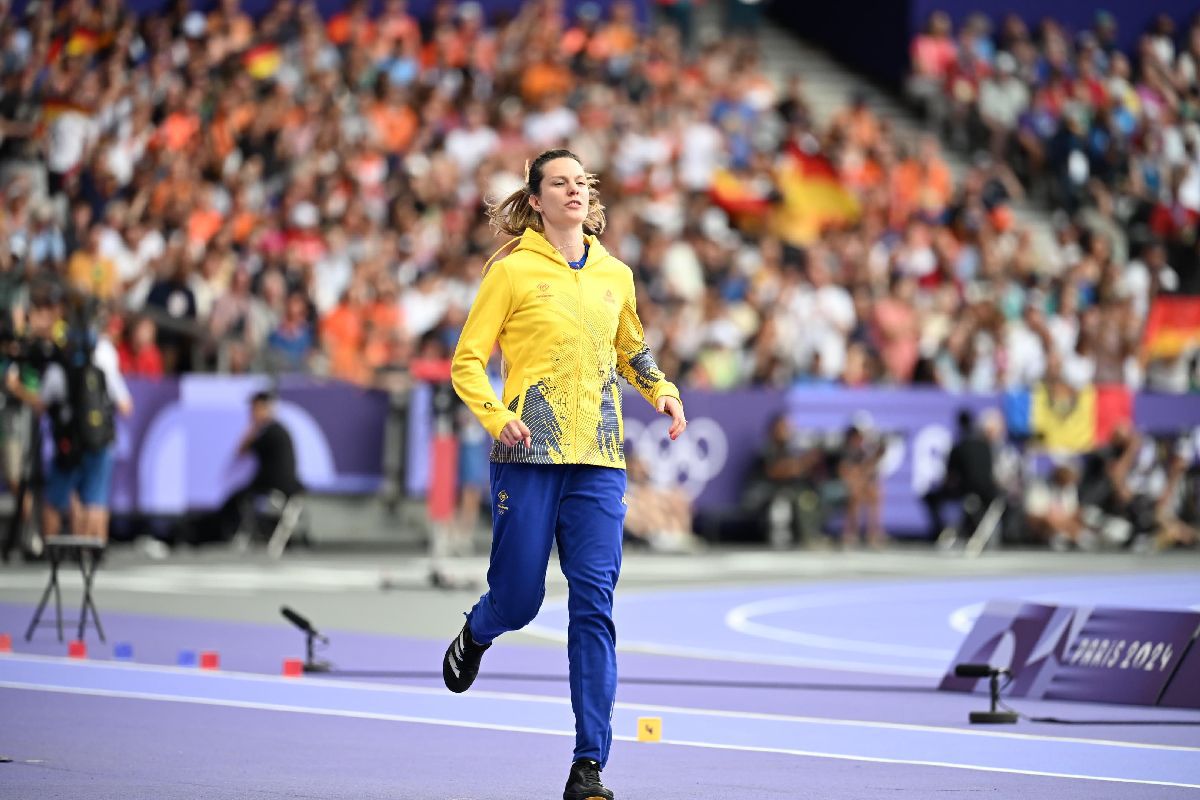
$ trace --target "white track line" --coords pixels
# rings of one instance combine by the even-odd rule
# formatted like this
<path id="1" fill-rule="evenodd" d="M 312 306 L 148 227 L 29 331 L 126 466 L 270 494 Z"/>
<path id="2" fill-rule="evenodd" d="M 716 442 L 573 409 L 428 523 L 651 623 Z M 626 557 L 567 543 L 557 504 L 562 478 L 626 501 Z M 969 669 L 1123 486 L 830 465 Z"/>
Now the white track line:
<path id="1" fill-rule="evenodd" d="M 378 713 L 313 709 L 307 707 L 157 694 L 128 691 L 53 687 L 0 681 L 0 688 L 8 688 L 58 693 L 242 708 L 312 715 L 357 718 L 474 729 L 573 737 L 573 732 L 495 724 L 474 723 L 461 721 Z M 1098 776 L 962 764 L 947 762 L 884 758 L 800 750 L 677 740 L 664 740 L 662 744 L 688 747 L 774 754 L 874 763 L 939 767 L 975 771 L 1067 779 L 1199 789 L 1200 784 Z M 614 736 L 619 741 L 633 741 L 634 737 Z"/>
<path id="2" fill-rule="evenodd" d="M 645 711 L 669 714 L 677 713 L 717 718 L 756 720 L 884 730 L 899 730 L 1012 740 L 1070 743 L 1122 748 L 1182 752 L 1200 752 L 1200 747 L 1078 737 L 1053 736 L 978 729 L 838 718 L 819 717 L 653 704 L 618 702 L 616 708 L 633 711 Z M 173 674 L 246 682 L 284 683 L 290 686 L 329 687 L 364 691 L 431 696 L 445 696 L 444 688 L 367 682 L 322 677 L 301 679 L 255 673 L 228 671 L 207 671 L 194 668 L 119 662 L 93 662 L 49 656 L 7 655 L 0 658 L 0 665 L 5 658 L 15 661 L 48 662 L 84 669 L 93 668 Z M 474 689 L 465 698 L 493 699 L 557 705 L 570 705 L 568 697 Z M 57 686 L 19 682 L 22 688 L 41 687 L 53 692 Z M 0 679 L 0 687 L 9 685 Z M 77 687 L 63 687 L 64 692 Z"/>

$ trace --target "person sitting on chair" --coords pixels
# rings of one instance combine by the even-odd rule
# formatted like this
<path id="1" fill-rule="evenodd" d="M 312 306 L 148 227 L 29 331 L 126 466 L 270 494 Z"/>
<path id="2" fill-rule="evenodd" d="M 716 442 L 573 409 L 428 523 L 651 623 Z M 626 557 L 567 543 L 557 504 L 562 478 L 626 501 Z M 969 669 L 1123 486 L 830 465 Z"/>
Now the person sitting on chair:
<path id="1" fill-rule="evenodd" d="M 275 396 L 267 391 L 260 391 L 251 397 L 251 424 L 238 446 L 237 455 L 253 454 L 258 462 L 257 473 L 248 483 L 231 493 L 217 514 L 215 537 L 222 541 L 229 541 L 236 535 L 244 522 L 247 512 L 251 512 L 254 499 L 278 491 L 289 498 L 305 490 L 297 475 L 295 451 L 292 439 L 286 428 L 275 419 Z"/>

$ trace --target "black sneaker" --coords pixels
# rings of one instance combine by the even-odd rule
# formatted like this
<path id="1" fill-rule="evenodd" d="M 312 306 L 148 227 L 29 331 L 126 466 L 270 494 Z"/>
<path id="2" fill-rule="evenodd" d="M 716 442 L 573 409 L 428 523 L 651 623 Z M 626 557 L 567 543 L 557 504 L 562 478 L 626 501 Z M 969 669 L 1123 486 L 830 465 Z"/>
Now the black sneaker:
<path id="1" fill-rule="evenodd" d="M 614 794 L 602 784 L 600 777 L 600 766 L 596 761 L 589 759 L 580 759 L 573 762 L 564 793 L 564 800 L 613 800 Z"/>
<path id="2" fill-rule="evenodd" d="M 482 655 L 491 645 L 480 645 L 474 642 L 470 632 L 469 623 L 464 625 L 458 636 L 452 642 L 445 654 L 443 662 L 443 675 L 445 684 L 449 690 L 455 693 L 465 692 L 473 683 L 478 673 Z"/>

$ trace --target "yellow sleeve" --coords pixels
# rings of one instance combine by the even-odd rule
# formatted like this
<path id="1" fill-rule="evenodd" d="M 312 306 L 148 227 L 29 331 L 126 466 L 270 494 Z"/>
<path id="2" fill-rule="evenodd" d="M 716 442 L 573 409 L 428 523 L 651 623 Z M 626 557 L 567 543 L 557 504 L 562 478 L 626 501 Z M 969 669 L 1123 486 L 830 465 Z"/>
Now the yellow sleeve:
<path id="1" fill-rule="evenodd" d="M 500 332 L 512 311 L 513 293 L 509 277 L 503 265 L 497 262 L 486 272 L 462 330 L 452 361 L 451 380 L 458 395 L 493 438 L 498 438 L 501 431 L 508 422 L 517 419 L 516 414 L 506 409 L 493 389 L 487 376 L 486 367 Z"/>
<path id="2" fill-rule="evenodd" d="M 671 397 L 681 400 L 678 388 L 666 379 L 645 342 L 644 330 L 636 311 L 636 292 L 631 276 L 627 298 L 621 310 L 615 342 L 618 371 L 651 405 L 655 405 L 660 397 Z"/>

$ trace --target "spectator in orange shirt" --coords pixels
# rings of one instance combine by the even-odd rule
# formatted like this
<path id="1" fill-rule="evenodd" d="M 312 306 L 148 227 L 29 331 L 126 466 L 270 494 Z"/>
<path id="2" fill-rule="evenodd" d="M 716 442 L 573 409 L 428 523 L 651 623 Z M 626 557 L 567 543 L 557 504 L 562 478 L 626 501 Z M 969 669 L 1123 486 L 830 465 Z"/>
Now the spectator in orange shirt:
<path id="1" fill-rule="evenodd" d="M 543 49 L 533 54 L 521 76 L 521 93 L 526 102 L 531 106 L 538 106 L 545 97 L 568 94 L 572 85 L 571 75 L 559 51 L 551 49 Z"/>
<path id="2" fill-rule="evenodd" d="M 875 148 L 879 145 L 881 138 L 881 127 L 877 117 L 867 104 L 865 95 L 860 92 L 856 92 L 852 95 L 850 105 L 837 114 L 833 122 L 833 129 L 842 133 L 850 143 L 865 149 Z"/>
<path id="3" fill-rule="evenodd" d="M 350 47 L 354 49 L 367 49 L 374 43 L 377 33 L 376 25 L 369 17 L 366 1 L 362 0 L 353 0 L 344 11 L 333 16 L 328 22 L 326 32 L 330 42 L 339 47 Z"/>
<path id="4" fill-rule="evenodd" d="M 610 22 L 602 27 L 602 34 L 608 57 L 614 59 L 628 59 L 632 54 L 638 42 L 638 28 L 635 10 L 633 4 L 627 0 L 619 0 L 612 5 Z"/>
<path id="5" fill-rule="evenodd" d="M 71 286 L 99 299 L 107 301 L 116 298 L 119 285 L 119 279 L 116 265 L 112 260 L 100 254 L 101 225 L 95 224 L 88 229 L 85 248 L 77 251 L 70 256 L 67 266 L 67 278 Z"/>
<path id="6" fill-rule="evenodd" d="M 187 223 L 188 239 L 191 244 L 200 246 L 207 245 L 221 228 L 223 221 L 222 215 L 213 205 L 210 191 L 200 191 L 198 204 L 189 215 Z"/>
<path id="7" fill-rule="evenodd" d="M 397 42 L 402 42 L 406 45 L 404 50 L 411 52 L 410 48 L 419 48 L 421 38 L 420 29 L 418 23 L 408 12 L 408 5 L 407 0 L 386 0 L 384 10 L 378 22 L 378 31 L 381 42 L 385 43 L 389 52 Z"/>
<path id="8" fill-rule="evenodd" d="M 200 108 L 203 98 L 201 92 L 197 87 L 186 92 L 172 85 L 165 105 L 172 110 L 160 125 L 158 139 L 161 146 L 167 151 L 177 153 L 191 150 L 200 132 L 200 119 L 195 110 Z"/>
<path id="9" fill-rule="evenodd" d="M 406 152 L 413 140 L 418 130 L 420 122 L 409 102 L 408 94 L 403 87 L 387 85 L 386 80 L 380 80 L 376 87 L 376 100 L 372 104 L 367 113 L 373 139 L 388 155 L 400 155 Z"/>
<path id="10" fill-rule="evenodd" d="M 331 376 L 357 383 L 365 383 L 367 376 L 366 366 L 363 355 L 366 319 L 363 301 L 363 288 L 360 282 L 354 280 L 346 290 L 338 304 L 324 316 L 320 323 L 320 337 L 329 361 L 329 372 Z"/>
<path id="11" fill-rule="evenodd" d="M 954 192 L 953 177 L 948 166 L 942 157 L 940 145 L 935 137 L 927 135 L 921 138 L 918 161 L 922 172 L 922 208 L 939 214 L 949 204 Z"/>

